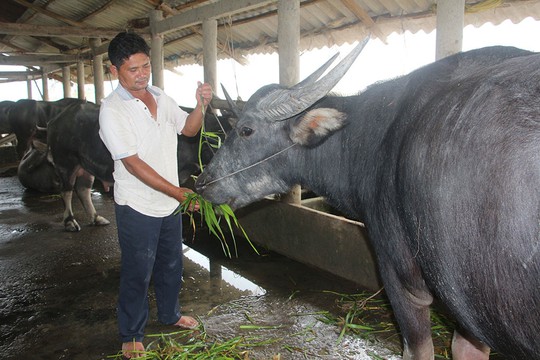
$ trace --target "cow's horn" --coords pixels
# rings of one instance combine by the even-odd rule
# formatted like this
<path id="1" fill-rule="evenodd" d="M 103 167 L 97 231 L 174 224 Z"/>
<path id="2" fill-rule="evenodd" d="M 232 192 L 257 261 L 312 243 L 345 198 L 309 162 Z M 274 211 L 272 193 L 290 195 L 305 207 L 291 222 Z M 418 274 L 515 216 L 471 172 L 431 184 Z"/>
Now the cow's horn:
<path id="1" fill-rule="evenodd" d="M 315 82 L 314 80 L 320 76 L 319 69 L 305 80 L 301 82 L 302 86 L 296 85 L 289 89 L 275 88 L 273 90 L 267 89 L 266 93 L 255 105 L 255 109 L 251 110 L 267 120 L 276 121 L 287 119 L 303 111 L 323 97 L 338 83 L 348 70 L 368 42 L 369 36 L 357 45 L 354 49 L 320 80 Z M 321 73 L 331 64 L 326 63 L 320 68 L 325 68 Z"/>
<path id="2" fill-rule="evenodd" d="M 232 99 L 226 90 L 223 84 L 221 84 L 222 89 L 224 93 L 226 99 L 229 105 L 230 109 L 233 113 L 236 118 L 239 119 L 241 114 L 241 110 L 240 109 Z"/>
<path id="3" fill-rule="evenodd" d="M 335 60 L 338 56 L 339 52 L 333 56 L 324 64 L 318 69 L 306 78 L 297 84 L 291 87 L 290 89 L 297 89 L 311 84 L 318 80 L 326 70 Z"/>

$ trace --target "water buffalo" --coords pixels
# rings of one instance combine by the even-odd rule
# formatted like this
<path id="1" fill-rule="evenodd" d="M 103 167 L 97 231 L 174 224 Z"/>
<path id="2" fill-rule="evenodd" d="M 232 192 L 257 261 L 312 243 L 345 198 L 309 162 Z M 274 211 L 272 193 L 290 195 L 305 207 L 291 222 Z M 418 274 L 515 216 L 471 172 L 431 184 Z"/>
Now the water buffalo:
<path id="1" fill-rule="evenodd" d="M 9 111 L 15 102 L 7 100 L 5 101 L 1 101 L 0 104 L 0 135 L 5 134 L 11 133 L 12 131 L 11 125 L 9 124 L 8 117 Z"/>
<path id="2" fill-rule="evenodd" d="M 203 139 L 201 144 L 200 131 L 195 137 L 189 137 L 182 135 L 178 135 L 178 140 L 177 155 L 179 182 L 182 186 L 191 187 L 193 183 L 191 177 L 199 174 L 201 170 L 200 165 L 208 164 L 214 155 L 217 148 L 219 146 L 217 136 L 222 142 L 227 134 L 232 128 L 230 121 L 232 115 L 227 113 L 219 116 L 207 111 L 204 120 L 204 130 L 208 133 L 213 133 L 216 137 L 208 137 Z M 185 112 L 190 112 L 194 109 L 180 106 Z"/>
<path id="3" fill-rule="evenodd" d="M 65 98 L 55 101 L 40 101 L 29 99 L 22 99 L 12 103 L 1 104 L 0 113 L 4 112 L 7 116 L 7 125 L 12 133 L 16 134 L 17 140 L 16 152 L 21 160 L 30 145 L 29 141 L 35 131 L 37 125 L 42 127 L 46 127 L 48 122 L 64 110 L 64 108 L 73 104 L 79 104 L 87 101 L 74 98 Z"/>
<path id="4" fill-rule="evenodd" d="M 91 190 L 96 177 L 101 180 L 106 191 L 112 183 L 113 161 L 109 152 L 99 137 L 99 105 L 91 103 L 75 103 L 65 107 L 61 113 L 50 120 L 47 126 L 47 144 L 49 148 L 49 156 L 60 179 L 62 197 L 64 204 L 63 220 L 66 231 L 80 231 L 80 226 L 74 217 L 71 202 L 74 188 L 87 214 L 91 217 L 93 225 L 108 225 L 109 221 L 97 213 L 91 199 Z"/>
<path id="5" fill-rule="evenodd" d="M 295 184 L 300 184 L 327 198 L 330 204 L 348 216 L 365 222 L 377 259 L 379 270 L 403 337 L 404 359 L 433 359 L 434 353 L 431 337 L 429 307 L 435 299 L 448 310 L 458 324 L 452 343 L 453 359 L 487 359 L 491 347 L 511 359 L 540 359 L 540 55 L 513 48 L 491 47 L 457 54 L 428 65 L 402 77 L 373 85 L 358 95 L 342 97 L 327 94 L 344 74 L 360 50 L 360 45 L 338 65 L 318 81 L 319 74 L 290 89 L 271 84 L 258 90 L 246 104 L 236 126 L 196 183 L 197 191 L 210 201 L 241 207 L 271 194 L 285 192 Z"/>
<path id="6" fill-rule="evenodd" d="M 47 193 L 57 193 L 61 191 L 61 182 L 53 164 L 48 158 L 48 147 L 46 141 L 46 132 L 42 130 L 44 137 L 41 139 L 34 135 L 29 139 L 27 149 L 19 163 L 17 170 L 17 175 L 20 182 L 25 188 Z"/>
<path id="7" fill-rule="evenodd" d="M 30 136 L 27 150 L 19 164 L 18 171 L 19 180 L 25 187 L 44 192 L 61 192 L 64 205 L 63 221 L 66 231 L 80 231 L 81 228 L 74 216 L 72 206 L 73 189 L 95 225 L 106 225 L 110 222 L 98 214 L 91 200 L 91 190 L 96 176 L 104 185 L 106 191 L 113 182 L 113 162 L 110 154 L 99 136 L 99 105 L 82 101 L 66 101 L 62 110 L 54 113 L 51 118 L 44 118 L 40 121 L 46 128 L 37 127 Z M 178 164 L 179 178 L 184 182 L 199 172 L 199 141 L 198 137 L 192 139 L 178 135 Z M 222 125 L 218 124 L 218 118 L 208 113 L 205 119 L 205 126 L 208 131 L 221 131 L 231 129 L 226 119 L 220 119 Z M 201 161 L 205 165 L 213 155 L 211 147 L 203 143 L 201 154 Z M 35 135 L 46 130 L 46 136 L 39 139 Z M 36 128 L 34 124 L 29 126 Z"/>

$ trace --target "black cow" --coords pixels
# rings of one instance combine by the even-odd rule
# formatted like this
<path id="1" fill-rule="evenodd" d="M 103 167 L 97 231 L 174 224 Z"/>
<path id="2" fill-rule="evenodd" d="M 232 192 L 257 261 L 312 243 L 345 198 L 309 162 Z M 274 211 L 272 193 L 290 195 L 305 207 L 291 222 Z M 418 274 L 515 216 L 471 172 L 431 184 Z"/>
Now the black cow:
<path id="1" fill-rule="evenodd" d="M 21 160 L 30 145 L 29 141 L 36 129 L 36 125 L 42 127 L 46 127 L 48 122 L 64 110 L 68 105 L 85 103 L 85 100 L 73 98 L 65 98 L 55 101 L 40 101 L 28 99 L 21 99 L 11 104 L 7 103 L 3 108 L 3 112 L 7 113 L 7 123 L 10 131 L 16 135 L 17 140 L 16 152 Z"/>
<path id="2" fill-rule="evenodd" d="M 331 204 L 352 218 L 364 221 L 375 251 L 381 276 L 404 339 L 404 359 L 430 359 L 434 358 L 428 309 L 436 297 L 458 323 L 452 345 L 453 359 L 488 359 L 489 347 L 513 359 L 540 359 L 540 55 L 513 48 L 499 47 L 485 48 L 450 56 L 397 79 L 373 85 L 359 95 L 346 97 L 328 96 L 328 92 L 344 74 L 359 52 L 360 46 L 318 82 L 318 74 L 291 90 L 273 84 L 261 88 L 248 101 L 236 126 L 197 182 L 197 189 L 208 200 L 240 207 L 274 193 L 286 192 L 293 184 L 300 184 L 327 198 Z"/>
<path id="3" fill-rule="evenodd" d="M 214 155 L 216 150 L 219 146 L 217 137 L 219 137 L 219 142 L 223 141 L 227 133 L 232 129 L 231 122 L 231 114 L 225 113 L 219 116 L 207 111 L 204 120 L 204 130 L 208 133 L 213 133 L 216 137 L 208 137 L 201 140 L 200 133 L 193 137 L 189 137 L 182 135 L 178 135 L 177 159 L 178 167 L 179 183 L 183 186 L 192 187 L 192 176 L 196 176 L 201 172 L 200 165 L 207 165 Z M 181 107 L 185 112 L 191 112 L 194 108 Z"/>
<path id="4" fill-rule="evenodd" d="M 73 214 L 71 203 L 74 188 L 85 210 L 91 218 L 94 225 L 108 225 L 109 221 L 97 213 L 91 199 L 91 190 L 96 177 L 101 180 L 106 191 L 113 182 L 113 161 L 109 152 L 99 137 L 99 105 L 91 103 L 76 103 L 65 107 L 64 111 L 49 121 L 47 128 L 47 143 L 52 161 L 61 183 L 61 191 L 64 204 L 64 225 L 67 231 L 79 231 L 80 227 Z"/>
<path id="5" fill-rule="evenodd" d="M 50 151 L 44 153 L 43 144 L 32 136 L 30 146 L 19 166 L 19 179 L 24 186 L 40 191 L 50 192 L 57 188 L 59 183 L 65 209 L 63 219 L 66 231 L 80 231 L 80 226 L 74 217 L 71 202 L 74 188 L 85 209 L 95 225 L 105 225 L 110 224 L 108 220 L 97 214 L 91 200 L 91 190 L 95 177 L 101 180 L 106 191 L 113 182 L 113 162 L 110 154 L 99 136 L 99 106 L 92 103 L 80 102 L 67 103 L 62 112 L 47 121 L 47 130 L 46 142 Z M 192 139 L 179 135 L 178 142 L 178 165 L 179 177 L 183 182 L 188 180 L 190 176 L 198 173 L 199 169 L 198 165 L 199 142 L 198 137 Z M 222 126 L 225 130 L 230 129 L 230 125 L 222 118 L 222 125 L 217 124 L 218 119 L 213 115 L 207 114 L 205 118 L 205 125 L 208 130 L 215 131 L 221 130 Z M 207 163 L 213 155 L 210 146 L 203 144 L 201 158 L 203 164 Z"/>
<path id="6" fill-rule="evenodd" d="M 9 124 L 8 117 L 9 111 L 15 102 L 7 100 L 5 101 L 1 101 L 0 104 L 0 135 L 3 134 L 7 134 L 12 132 L 11 125 Z"/>
<path id="7" fill-rule="evenodd" d="M 61 181 L 52 163 L 48 158 L 48 149 L 46 137 L 46 130 L 37 130 L 28 141 L 28 147 L 19 163 L 17 171 L 17 175 L 20 182 L 25 188 L 47 193 L 57 193 L 61 191 Z"/>

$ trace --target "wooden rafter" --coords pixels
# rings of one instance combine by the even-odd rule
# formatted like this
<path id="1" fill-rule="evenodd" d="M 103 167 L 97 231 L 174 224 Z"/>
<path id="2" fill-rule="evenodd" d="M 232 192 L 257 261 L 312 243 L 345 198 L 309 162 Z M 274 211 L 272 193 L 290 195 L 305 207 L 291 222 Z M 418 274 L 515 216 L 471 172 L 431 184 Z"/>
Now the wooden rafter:
<path id="1" fill-rule="evenodd" d="M 209 0 L 195 0 L 177 6 L 176 5 L 175 10 L 180 11 L 180 12 L 192 9 L 198 6 L 202 5 L 207 2 L 209 2 Z"/>
<path id="2" fill-rule="evenodd" d="M 387 44 L 386 40 L 386 36 L 382 33 L 376 24 L 366 11 L 361 7 L 353 0 L 340 0 L 359 20 L 365 24 L 368 29 L 384 43 Z"/>
<path id="3" fill-rule="evenodd" d="M 87 15 L 78 21 L 83 22 L 90 18 L 95 17 L 101 13 L 105 11 L 117 2 L 119 1 L 117 0 L 110 0 L 98 9 L 91 13 Z"/>
<path id="4" fill-rule="evenodd" d="M 164 13 L 164 17 L 168 16 L 172 16 L 176 15 L 180 13 L 179 11 L 158 0 L 147 0 L 147 2 L 155 6 L 159 9 Z M 218 40 L 217 43 L 218 49 L 228 56 L 232 58 L 239 63 L 243 65 L 247 65 L 246 58 L 237 56 L 230 52 L 229 47 Z M 193 35 L 203 36 L 200 26 L 191 26 L 187 29 L 191 30 Z M 196 1 L 199 5 L 207 1 Z M 166 44 L 170 44 L 177 41 L 174 40 Z M 189 4 L 193 5 L 194 1 Z"/>
<path id="5" fill-rule="evenodd" d="M 54 37 L 62 36 L 75 37 L 99 37 L 112 38 L 121 30 L 106 28 L 97 28 L 85 26 L 75 27 L 53 26 L 25 24 L 7 23 L 0 23 L 0 34 L 37 36 Z"/>
<path id="6" fill-rule="evenodd" d="M 70 25 L 75 26 L 80 26 L 84 25 L 83 23 L 76 21 L 70 19 L 53 12 L 43 8 L 35 5 L 24 0 L 13 0 L 20 4 L 32 10 L 44 15 L 63 22 Z"/>
<path id="7" fill-rule="evenodd" d="M 15 55 L 13 56 L 6 56 L 0 57 L 0 65 L 11 65 L 34 66 L 39 66 L 43 64 L 58 64 L 62 63 L 66 64 L 75 63 L 84 58 L 83 57 L 76 55 Z"/>
<path id="8" fill-rule="evenodd" d="M 25 49 L 18 46 L 14 45 L 10 42 L 4 39 L 2 40 L 0 40 L 0 44 L 1 44 L 12 49 L 17 52 L 24 53 L 30 50 L 26 49 Z"/>

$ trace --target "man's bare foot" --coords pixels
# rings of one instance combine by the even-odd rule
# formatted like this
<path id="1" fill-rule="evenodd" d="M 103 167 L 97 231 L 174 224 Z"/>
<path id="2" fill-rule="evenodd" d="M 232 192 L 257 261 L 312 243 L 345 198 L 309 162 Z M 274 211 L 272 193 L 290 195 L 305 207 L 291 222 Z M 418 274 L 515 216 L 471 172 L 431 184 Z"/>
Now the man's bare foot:
<path id="1" fill-rule="evenodd" d="M 129 359 L 143 357 L 145 349 L 143 343 L 141 342 L 137 342 L 133 341 L 131 342 L 127 342 L 122 344 L 122 353 L 124 357 Z"/>
<path id="2" fill-rule="evenodd" d="M 194 318 L 190 316 L 181 316 L 180 318 L 174 325 L 184 329 L 194 329 L 198 327 L 199 326 L 199 322 Z"/>

